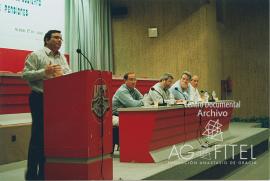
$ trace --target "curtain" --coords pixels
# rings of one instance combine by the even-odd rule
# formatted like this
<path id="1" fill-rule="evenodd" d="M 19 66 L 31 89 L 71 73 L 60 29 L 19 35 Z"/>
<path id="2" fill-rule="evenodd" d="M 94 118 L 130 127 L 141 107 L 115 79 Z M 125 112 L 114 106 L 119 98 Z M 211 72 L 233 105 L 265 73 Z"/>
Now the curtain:
<path id="1" fill-rule="evenodd" d="M 82 70 L 90 69 L 90 66 L 87 62 L 84 57 L 78 55 L 76 51 L 79 48 L 84 55 L 92 62 L 94 69 L 111 71 L 113 70 L 112 55 L 111 28 L 110 5 L 110 0 L 72 0 L 66 2 L 69 3 L 68 9 L 69 9 L 68 33 L 69 35 L 68 48 L 71 62 L 70 63 L 71 67 L 74 72 Z"/>

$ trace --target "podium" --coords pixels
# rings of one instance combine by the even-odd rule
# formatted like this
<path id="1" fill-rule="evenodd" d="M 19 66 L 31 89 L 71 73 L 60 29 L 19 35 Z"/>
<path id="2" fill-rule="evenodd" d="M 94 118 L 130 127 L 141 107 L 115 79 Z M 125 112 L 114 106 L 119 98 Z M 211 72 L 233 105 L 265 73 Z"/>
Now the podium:
<path id="1" fill-rule="evenodd" d="M 87 70 L 51 79 L 44 81 L 44 147 L 46 159 L 45 170 L 45 180 L 81 180 L 112 179 L 112 159 L 110 154 L 112 151 L 112 115 L 111 88 L 112 76 L 111 72 L 103 71 L 91 71 Z"/>

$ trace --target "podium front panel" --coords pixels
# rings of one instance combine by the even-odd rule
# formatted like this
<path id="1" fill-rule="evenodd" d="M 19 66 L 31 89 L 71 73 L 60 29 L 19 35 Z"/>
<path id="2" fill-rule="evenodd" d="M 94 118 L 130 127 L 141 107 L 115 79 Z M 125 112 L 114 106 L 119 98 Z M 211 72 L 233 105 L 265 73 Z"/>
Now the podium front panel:
<path id="1" fill-rule="evenodd" d="M 104 154 L 112 152 L 112 112 L 111 107 L 112 103 L 110 98 L 111 96 L 111 87 L 112 75 L 110 72 L 96 71 L 83 71 L 81 72 L 73 73 L 65 76 L 59 77 L 45 81 L 44 86 L 44 125 L 45 147 L 45 153 L 46 157 L 86 158 L 91 157 L 96 157 L 102 153 L 102 146 L 104 151 Z M 104 111 L 104 114 L 99 115 L 97 114 Z"/>

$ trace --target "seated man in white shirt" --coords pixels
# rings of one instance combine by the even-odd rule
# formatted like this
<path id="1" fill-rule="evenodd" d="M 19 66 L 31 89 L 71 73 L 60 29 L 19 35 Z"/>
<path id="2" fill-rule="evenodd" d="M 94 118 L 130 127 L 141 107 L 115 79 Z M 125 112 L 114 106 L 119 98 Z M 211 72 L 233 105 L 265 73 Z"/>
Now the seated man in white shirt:
<path id="1" fill-rule="evenodd" d="M 189 89 L 190 97 L 189 97 L 191 101 L 197 102 L 202 100 L 201 99 L 198 89 L 198 87 L 199 77 L 197 75 L 193 75 L 189 84 Z"/>
<path id="2" fill-rule="evenodd" d="M 180 80 L 176 81 L 170 89 L 170 91 L 173 95 L 175 99 L 176 100 L 181 100 L 176 102 L 185 102 L 189 100 L 190 100 L 189 95 L 189 90 L 188 85 L 190 81 L 191 77 L 191 75 L 188 71 L 184 71 L 181 76 Z"/>
<path id="3" fill-rule="evenodd" d="M 164 105 L 166 104 L 165 101 L 170 100 L 170 101 L 174 101 L 174 97 L 173 96 L 170 92 L 169 89 L 171 86 L 173 81 L 173 77 L 171 74 L 167 73 L 166 73 L 159 79 L 161 80 L 152 87 L 150 89 L 148 94 L 149 98 L 149 104 L 155 103 L 156 102 L 160 105 Z"/>

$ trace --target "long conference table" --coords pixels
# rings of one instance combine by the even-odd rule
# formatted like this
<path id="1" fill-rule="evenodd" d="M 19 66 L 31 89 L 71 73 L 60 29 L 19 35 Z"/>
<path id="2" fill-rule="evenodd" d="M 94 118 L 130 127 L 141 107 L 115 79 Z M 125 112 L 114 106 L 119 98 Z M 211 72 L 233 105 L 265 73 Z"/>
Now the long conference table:
<path id="1" fill-rule="evenodd" d="M 155 107 L 153 107 L 119 108 L 119 130 L 120 152 L 120 162 L 127 162 L 150 163 L 155 162 L 150 152 L 177 144 L 192 140 L 203 136 L 206 130 L 207 124 L 211 135 L 212 134 L 218 133 L 212 130 L 214 129 L 222 131 L 228 130 L 233 110 L 233 106 L 226 107 L 226 105 L 233 105 L 234 101 L 220 101 L 213 104 L 209 103 L 203 104 L 197 104 L 192 106 L 182 105 Z M 212 124 L 209 124 L 210 119 Z"/>

